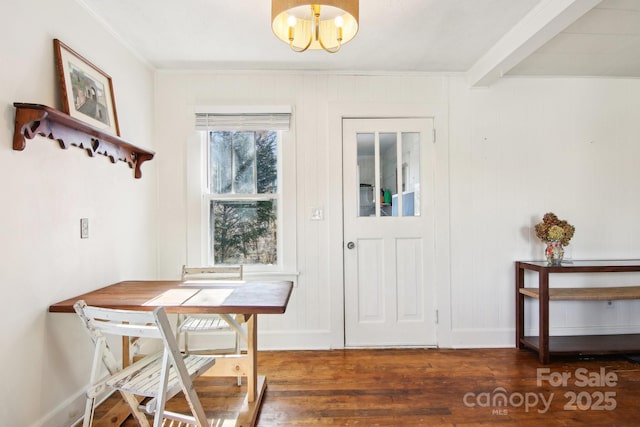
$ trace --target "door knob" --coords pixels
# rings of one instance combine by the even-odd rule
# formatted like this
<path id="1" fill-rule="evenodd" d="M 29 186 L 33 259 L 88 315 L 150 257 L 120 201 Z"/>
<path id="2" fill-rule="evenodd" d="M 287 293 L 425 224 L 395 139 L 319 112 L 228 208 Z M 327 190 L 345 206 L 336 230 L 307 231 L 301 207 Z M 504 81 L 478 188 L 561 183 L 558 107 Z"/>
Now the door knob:
<path id="1" fill-rule="evenodd" d="M 354 242 L 351 242 L 351 241 L 347 243 L 347 248 L 350 249 L 354 249 L 355 247 L 355 246 Z"/>

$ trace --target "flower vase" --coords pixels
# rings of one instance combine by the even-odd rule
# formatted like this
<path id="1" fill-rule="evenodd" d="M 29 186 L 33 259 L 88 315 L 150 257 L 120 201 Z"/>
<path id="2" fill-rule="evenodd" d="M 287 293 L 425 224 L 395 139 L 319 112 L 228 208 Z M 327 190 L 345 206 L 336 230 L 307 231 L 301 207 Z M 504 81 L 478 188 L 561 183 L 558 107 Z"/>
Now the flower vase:
<path id="1" fill-rule="evenodd" d="M 564 250 L 562 245 L 560 241 L 554 241 L 556 240 L 548 242 L 545 250 L 545 254 L 548 265 L 557 266 L 561 265 L 563 258 L 564 254 Z"/>

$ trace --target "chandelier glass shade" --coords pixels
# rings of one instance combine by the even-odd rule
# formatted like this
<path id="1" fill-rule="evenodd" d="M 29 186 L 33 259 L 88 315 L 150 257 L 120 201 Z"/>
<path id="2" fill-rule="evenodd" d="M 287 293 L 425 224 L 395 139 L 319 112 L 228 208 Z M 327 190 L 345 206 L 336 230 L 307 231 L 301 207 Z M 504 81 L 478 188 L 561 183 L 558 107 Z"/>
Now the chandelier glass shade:
<path id="1" fill-rule="evenodd" d="M 295 52 L 303 52 L 309 49 L 316 50 L 322 49 L 332 53 L 337 52 L 343 44 L 353 39 L 358 30 L 359 8 L 359 0 L 317 0 L 321 3 L 311 3 L 307 0 L 272 0 L 272 30 L 278 38 L 288 44 Z"/>

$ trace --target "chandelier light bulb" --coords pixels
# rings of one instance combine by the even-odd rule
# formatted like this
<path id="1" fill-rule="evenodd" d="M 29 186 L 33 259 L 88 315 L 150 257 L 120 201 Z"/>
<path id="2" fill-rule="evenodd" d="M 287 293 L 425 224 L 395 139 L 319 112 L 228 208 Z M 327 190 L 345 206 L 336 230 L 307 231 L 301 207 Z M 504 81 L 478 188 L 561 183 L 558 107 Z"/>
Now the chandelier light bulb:
<path id="1" fill-rule="evenodd" d="M 343 45 L 353 39 L 358 32 L 359 0 L 310 0 L 271 0 L 272 6 L 272 29 L 277 38 L 288 44 L 294 52 L 303 52 L 307 50 L 324 50 L 331 53 L 338 52 Z"/>

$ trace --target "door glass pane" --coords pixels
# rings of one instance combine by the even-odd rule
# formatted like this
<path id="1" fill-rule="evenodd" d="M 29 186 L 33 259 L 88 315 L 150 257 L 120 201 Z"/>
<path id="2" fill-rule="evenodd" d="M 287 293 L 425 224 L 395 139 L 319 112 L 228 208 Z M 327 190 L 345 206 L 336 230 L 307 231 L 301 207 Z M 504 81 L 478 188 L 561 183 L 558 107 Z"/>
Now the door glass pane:
<path id="1" fill-rule="evenodd" d="M 397 158 L 397 133 L 380 133 L 379 136 L 380 153 L 379 157 L 380 189 L 381 207 L 380 216 L 391 216 L 393 212 L 392 201 L 393 203 L 393 195 L 397 193 Z"/>
<path id="2" fill-rule="evenodd" d="M 400 164 L 401 171 L 402 205 L 401 211 L 403 216 L 420 216 L 420 142 L 420 134 L 416 132 L 402 133 L 402 158 Z"/>
<path id="3" fill-rule="evenodd" d="M 373 216 L 420 216 L 420 134 L 416 132 L 393 133 L 389 132 L 381 133 L 357 133 L 357 165 L 359 190 L 358 195 L 358 217 Z M 399 137 L 402 143 L 399 148 Z"/>
<path id="4" fill-rule="evenodd" d="M 376 205 L 374 196 L 376 183 L 375 180 L 375 135 L 372 133 L 357 133 L 357 173 L 359 189 L 358 196 L 358 216 L 375 216 L 375 211 Z"/>

